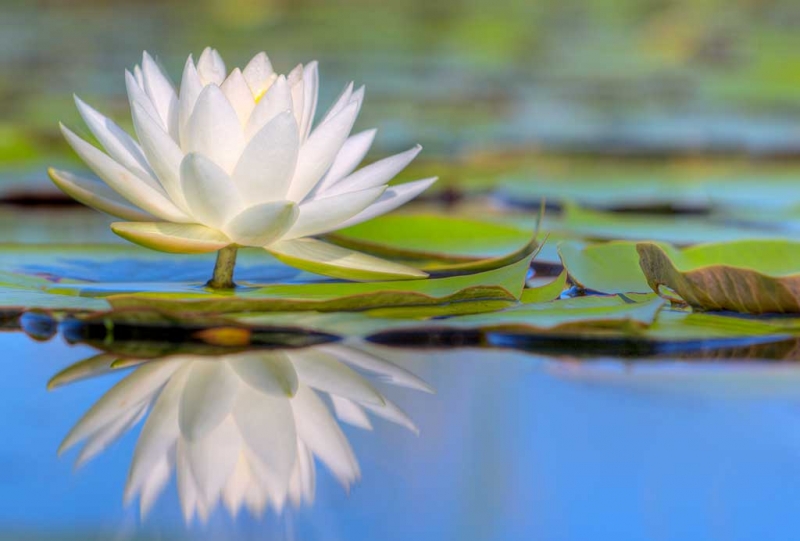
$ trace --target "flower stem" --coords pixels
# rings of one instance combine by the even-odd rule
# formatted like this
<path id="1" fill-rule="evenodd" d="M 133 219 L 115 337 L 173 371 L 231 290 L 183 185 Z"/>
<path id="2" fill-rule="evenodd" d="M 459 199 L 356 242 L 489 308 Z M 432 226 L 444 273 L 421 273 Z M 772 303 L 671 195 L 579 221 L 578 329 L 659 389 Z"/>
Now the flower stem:
<path id="1" fill-rule="evenodd" d="M 238 248 L 234 245 L 230 245 L 218 251 L 212 279 L 207 282 L 207 287 L 214 289 L 233 289 L 236 285 L 233 281 L 233 277 L 237 253 Z"/>

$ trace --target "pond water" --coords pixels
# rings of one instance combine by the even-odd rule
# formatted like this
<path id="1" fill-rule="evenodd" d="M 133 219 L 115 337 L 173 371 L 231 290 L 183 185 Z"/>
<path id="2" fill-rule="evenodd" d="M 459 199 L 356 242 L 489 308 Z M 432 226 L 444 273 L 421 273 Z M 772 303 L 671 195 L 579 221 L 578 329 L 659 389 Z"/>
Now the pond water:
<path id="1" fill-rule="evenodd" d="M 14 539 L 419 539 L 786 539 L 786 526 L 799 511 L 800 371 L 790 364 L 770 362 L 689 362 L 665 358 L 639 362 L 610 358 L 575 359 L 569 356 L 542 356 L 512 351 L 477 349 L 424 350 L 398 349 L 360 343 L 289 350 L 303 389 L 308 384 L 327 402 L 337 393 L 363 399 L 362 392 L 343 381 L 321 385 L 305 362 L 323 349 L 357 370 L 405 414 L 370 415 L 371 430 L 364 427 L 362 417 L 342 412 L 337 422 L 355 461 L 344 465 L 336 455 L 336 431 L 314 423 L 300 437 L 316 450 L 316 480 L 297 509 L 289 501 L 281 514 L 270 504 L 260 517 L 242 507 L 234 519 L 222 501 L 210 511 L 205 524 L 197 517 L 186 526 L 176 481 L 174 447 L 169 452 L 170 476 L 144 519 L 136 500 L 124 506 L 123 495 L 140 429 L 122 425 L 105 434 L 88 430 L 92 457 L 76 469 L 81 452 L 71 448 L 58 457 L 59 445 L 88 409 L 116 384 L 155 364 L 220 365 L 221 358 L 197 357 L 156 361 L 108 373 L 97 365 L 47 391 L 49 381 L 65 368 L 98 354 L 92 347 L 68 344 L 59 336 L 41 343 L 18 331 L 1 335 L 7 373 L 0 384 L 3 478 L 0 490 L 0 520 L 3 538 Z M 213 468 L 223 468 L 227 439 L 211 435 L 214 461 L 190 463 L 213 467 L 201 480 L 213 488 Z M 121 419 L 133 403 L 118 399 L 105 419 Z M 295 434 L 272 431 L 268 448 L 280 447 Z M 280 500 L 280 491 L 256 476 L 251 481 Z M 243 361 L 240 353 L 224 361 L 231 366 Z M 201 404 L 193 405 L 205 415 L 215 415 Z M 257 354 L 281 356 L 280 349 Z M 304 421 L 294 406 L 298 426 Z M 206 384 L 223 386 L 219 378 Z"/>

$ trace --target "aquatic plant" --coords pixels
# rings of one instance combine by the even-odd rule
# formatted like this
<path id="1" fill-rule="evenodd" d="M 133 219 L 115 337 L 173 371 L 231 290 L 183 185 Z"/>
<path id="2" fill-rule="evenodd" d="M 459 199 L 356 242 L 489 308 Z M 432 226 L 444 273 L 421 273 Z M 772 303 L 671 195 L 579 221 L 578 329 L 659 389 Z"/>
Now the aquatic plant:
<path id="1" fill-rule="evenodd" d="M 220 54 L 207 47 L 196 64 L 191 56 L 187 59 L 178 91 L 155 59 L 145 51 L 141 65 L 126 73 L 126 83 L 136 138 L 76 97 L 77 107 L 88 128 L 106 152 L 92 145 L 61 124 L 64 138 L 102 181 L 51 169 L 50 176 L 62 190 L 80 202 L 127 221 L 112 223 L 112 230 L 127 240 L 157 250 L 179 253 L 219 252 L 210 288 L 231 288 L 238 247 L 262 247 L 283 261 L 316 273 L 355 279 L 426 277 L 425 272 L 317 240 L 312 237 L 363 222 L 395 209 L 421 193 L 437 179 L 430 178 L 389 187 L 387 183 L 414 159 L 421 149 L 419 145 L 356 170 L 368 151 L 377 133 L 372 129 L 349 135 L 364 100 L 364 89 L 349 84 L 313 129 L 318 97 L 318 63 L 297 66 L 287 75 L 276 74 L 265 52 L 257 55 L 242 69 L 227 71 Z"/>

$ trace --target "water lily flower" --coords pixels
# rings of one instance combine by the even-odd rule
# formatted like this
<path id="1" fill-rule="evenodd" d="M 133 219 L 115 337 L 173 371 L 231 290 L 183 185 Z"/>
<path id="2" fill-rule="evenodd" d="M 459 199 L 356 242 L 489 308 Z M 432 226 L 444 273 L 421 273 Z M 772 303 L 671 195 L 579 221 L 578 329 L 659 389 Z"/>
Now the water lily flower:
<path id="1" fill-rule="evenodd" d="M 88 128 L 103 149 L 89 143 L 61 124 L 65 139 L 101 181 L 54 169 L 48 171 L 55 184 L 74 199 L 125 221 L 111 224 L 114 232 L 130 241 L 157 250 L 178 253 L 219 252 L 212 287 L 231 287 L 237 247 L 260 247 L 292 266 L 331 276 L 360 280 L 389 278 L 404 279 L 426 277 L 422 271 L 317 240 L 316 236 L 371 219 L 399 207 L 429 187 L 436 177 L 390 186 L 389 181 L 405 168 L 421 150 L 420 146 L 359 168 L 377 133 L 372 129 L 350 135 L 364 98 L 364 89 L 349 84 L 315 126 L 318 92 L 318 62 L 297 66 L 287 75 L 276 75 L 266 53 L 257 54 L 244 68 L 228 71 L 218 52 L 207 47 L 196 64 L 191 56 L 187 59 L 178 91 L 158 63 L 145 51 L 141 65 L 125 74 L 136 139 L 76 96 L 77 107 Z"/>
<path id="2" fill-rule="evenodd" d="M 180 502 L 187 523 L 197 516 L 204 522 L 221 502 L 233 517 L 244 507 L 257 517 L 270 507 L 280 514 L 288 502 L 296 507 L 314 502 L 316 473 L 315 459 L 323 463 L 346 490 L 361 477 L 358 461 L 337 420 L 371 431 L 370 413 L 418 433 L 413 421 L 397 406 L 388 400 L 363 373 L 368 372 L 383 382 L 431 393 L 431 387 L 411 373 L 364 350 L 349 346 L 327 345 L 304 349 L 245 352 L 220 356 L 180 355 L 144 362 L 102 396 L 64 438 L 60 453 L 84 441 L 77 464 L 85 463 L 145 418 L 132 460 L 125 492 L 125 501 L 139 497 L 140 513 L 146 515 L 175 471 Z M 51 388 L 80 378 L 107 370 L 109 360 L 100 356 L 71 366 L 51 380 Z M 333 407 L 333 414 L 321 397 L 327 395 Z"/>

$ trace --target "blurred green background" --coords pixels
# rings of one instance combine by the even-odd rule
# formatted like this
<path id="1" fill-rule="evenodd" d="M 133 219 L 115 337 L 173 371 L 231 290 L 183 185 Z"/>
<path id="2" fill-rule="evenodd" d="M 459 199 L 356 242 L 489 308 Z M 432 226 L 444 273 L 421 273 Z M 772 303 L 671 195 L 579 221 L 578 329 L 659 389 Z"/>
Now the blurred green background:
<path id="1" fill-rule="evenodd" d="M 367 85 L 367 102 L 358 125 L 379 127 L 376 153 L 408 147 L 418 141 L 427 149 L 417 167 L 443 177 L 443 185 L 497 177 L 513 167 L 515 173 L 548 164 L 547 158 L 531 164 L 531 156 L 554 154 L 562 156 L 728 154 L 790 158 L 800 151 L 800 4 L 794 0 L 491 0 L 396 0 L 391 2 L 298 0 L 158 0 L 117 2 L 80 0 L 3 0 L 0 10 L 0 168 L 4 195 L 47 187 L 43 165 L 76 162 L 58 134 L 57 121 L 81 125 L 71 100 L 73 91 L 124 125 L 129 125 L 122 70 L 138 62 L 143 48 L 157 55 L 177 80 L 186 56 L 211 45 L 219 49 L 230 65 L 242 65 L 258 50 L 267 50 L 277 70 L 286 72 L 298 62 L 320 59 L 323 108 L 350 78 Z M 464 164 L 483 168 L 474 175 Z"/>

